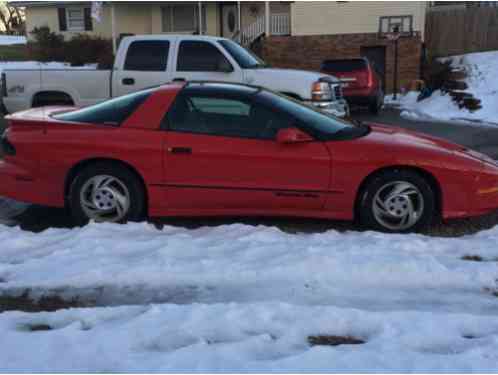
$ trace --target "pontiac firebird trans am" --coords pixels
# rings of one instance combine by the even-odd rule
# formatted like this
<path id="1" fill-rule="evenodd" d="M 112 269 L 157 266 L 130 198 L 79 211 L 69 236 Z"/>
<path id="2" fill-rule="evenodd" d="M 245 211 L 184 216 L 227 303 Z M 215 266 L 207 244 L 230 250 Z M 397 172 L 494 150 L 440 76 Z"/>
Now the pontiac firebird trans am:
<path id="1" fill-rule="evenodd" d="M 8 127 L 2 138 L 3 159 L 0 163 L 0 194 L 17 200 L 44 205 L 69 208 L 76 223 L 81 225 L 90 220 L 117 222 L 163 216 L 294 216 L 354 220 L 369 228 L 389 232 L 403 232 L 420 230 L 435 218 L 445 219 L 480 215 L 498 208 L 498 164 L 486 156 L 443 140 L 392 127 L 350 123 L 290 98 L 259 87 L 215 82 L 190 82 L 169 84 L 120 97 L 87 108 L 49 107 L 31 109 L 8 116 Z"/>

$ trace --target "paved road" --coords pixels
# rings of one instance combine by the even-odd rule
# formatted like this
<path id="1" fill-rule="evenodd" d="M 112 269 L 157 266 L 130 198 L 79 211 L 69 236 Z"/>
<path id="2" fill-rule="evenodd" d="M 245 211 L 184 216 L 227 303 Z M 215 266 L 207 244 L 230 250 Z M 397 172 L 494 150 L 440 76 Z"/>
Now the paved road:
<path id="1" fill-rule="evenodd" d="M 494 158 L 498 159 L 498 128 L 472 125 L 437 122 L 413 121 L 401 118 L 398 111 L 394 109 L 383 110 L 379 116 L 372 116 L 366 111 L 358 111 L 353 114 L 354 119 L 363 121 L 376 122 L 405 128 L 422 132 L 441 137 L 485 153 Z M 297 219 L 252 218 L 198 219 L 165 219 L 161 223 L 189 227 L 196 227 L 204 225 L 217 225 L 238 222 L 243 222 L 249 224 L 275 225 L 286 231 L 295 232 L 316 232 L 330 229 L 343 230 L 357 229 L 350 223 L 319 220 Z M 18 224 L 25 230 L 39 231 L 52 227 L 69 227 L 70 220 L 66 211 L 62 209 L 49 208 L 37 206 L 32 206 L 14 220 Z M 446 224 L 435 225 L 427 234 L 445 236 L 461 235 L 475 232 L 498 225 L 498 212 L 480 218 L 456 220 Z M 4 125 L 3 119 L 0 115 L 0 132 Z M 0 222 L 6 221 L 0 211 Z M 12 208 L 12 205 L 8 204 L 3 206 Z M 8 222 L 12 223 L 12 218 L 9 218 Z"/>

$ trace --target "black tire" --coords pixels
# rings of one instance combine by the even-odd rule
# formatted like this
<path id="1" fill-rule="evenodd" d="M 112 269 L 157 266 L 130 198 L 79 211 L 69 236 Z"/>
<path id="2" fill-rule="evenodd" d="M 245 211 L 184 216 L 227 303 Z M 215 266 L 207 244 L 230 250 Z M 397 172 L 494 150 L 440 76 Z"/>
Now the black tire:
<path id="1" fill-rule="evenodd" d="M 379 114 L 383 105 L 383 100 L 381 96 L 379 95 L 372 99 L 368 107 L 371 114 L 377 115 Z"/>
<path id="2" fill-rule="evenodd" d="M 418 232 L 428 227 L 434 220 L 436 213 L 436 208 L 435 193 L 433 189 L 426 179 L 421 175 L 414 171 L 398 169 L 393 169 L 382 172 L 374 176 L 360 193 L 359 198 L 358 210 L 357 214 L 361 225 L 369 229 L 390 233 L 397 233 Z M 376 196 L 386 185 L 393 184 L 400 182 L 405 182 L 410 184 L 417 188 L 423 200 L 423 208 L 417 221 L 411 227 L 398 230 L 387 227 L 381 222 L 377 218 L 374 212 L 374 200 Z"/>
<path id="3" fill-rule="evenodd" d="M 117 222 L 122 223 L 129 221 L 140 221 L 144 219 L 145 215 L 145 191 L 142 183 L 133 172 L 123 166 L 116 163 L 106 162 L 98 162 L 87 166 L 80 171 L 74 179 L 71 184 L 69 192 L 68 203 L 73 220 L 75 225 L 83 226 L 87 224 L 90 219 L 86 214 L 82 207 L 80 200 L 81 190 L 89 180 L 96 176 L 102 175 L 111 176 L 121 181 L 128 190 L 130 199 L 129 206 L 125 216 Z"/>

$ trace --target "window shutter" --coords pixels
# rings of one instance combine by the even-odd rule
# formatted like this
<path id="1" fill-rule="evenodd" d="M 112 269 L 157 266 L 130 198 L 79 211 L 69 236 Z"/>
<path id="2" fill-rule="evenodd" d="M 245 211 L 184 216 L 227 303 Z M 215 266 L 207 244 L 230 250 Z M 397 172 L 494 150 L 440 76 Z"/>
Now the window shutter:
<path id="1" fill-rule="evenodd" d="M 66 9 L 64 8 L 57 8 L 58 10 L 59 31 L 67 31 L 66 13 Z"/>
<path id="2" fill-rule="evenodd" d="M 84 19 L 85 31 L 92 31 L 93 29 L 92 19 L 91 14 L 91 8 L 84 8 Z"/>

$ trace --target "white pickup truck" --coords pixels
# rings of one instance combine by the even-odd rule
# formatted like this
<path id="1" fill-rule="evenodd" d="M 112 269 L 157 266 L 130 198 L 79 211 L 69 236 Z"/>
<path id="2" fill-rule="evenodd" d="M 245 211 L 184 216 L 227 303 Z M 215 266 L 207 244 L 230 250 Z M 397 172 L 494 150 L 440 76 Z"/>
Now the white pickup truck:
<path id="1" fill-rule="evenodd" d="M 143 35 L 124 38 L 120 44 L 112 70 L 80 69 L 62 69 L 4 70 L 1 76 L 0 98 L 6 111 L 10 113 L 38 106 L 67 104 L 81 107 L 94 104 L 115 96 L 119 96 L 148 87 L 179 80 L 220 81 L 242 83 L 265 87 L 317 106 L 328 112 L 340 117 L 346 116 L 349 111 L 347 103 L 343 98 L 340 80 L 332 76 L 315 72 L 299 70 L 269 68 L 261 59 L 231 40 L 217 37 L 181 35 Z"/>

